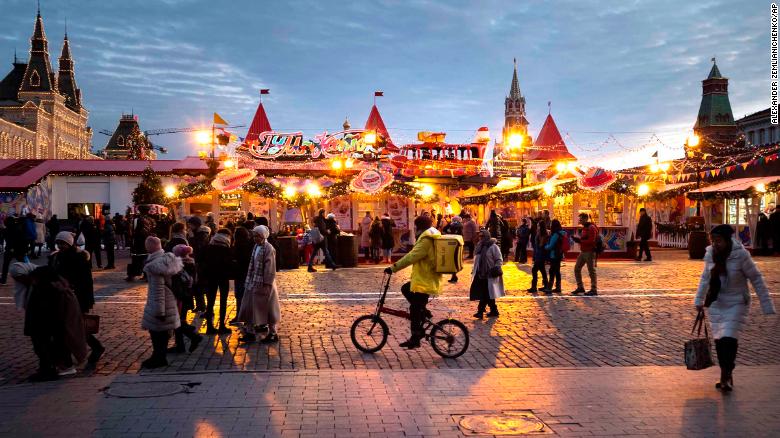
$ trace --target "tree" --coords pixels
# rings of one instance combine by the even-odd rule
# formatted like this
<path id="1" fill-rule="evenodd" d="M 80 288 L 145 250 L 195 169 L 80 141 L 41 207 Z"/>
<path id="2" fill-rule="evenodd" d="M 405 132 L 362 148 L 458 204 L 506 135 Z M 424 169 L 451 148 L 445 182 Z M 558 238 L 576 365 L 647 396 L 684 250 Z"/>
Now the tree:
<path id="1" fill-rule="evenodd" d="M 164 205 L 166 201 L 160 177 L 155 172 L 149 165 L 143 172 L 141 181 L 135 189 L 134 189 L 132 198 L 135 205 L 150 204 L 157 204 Z"/>

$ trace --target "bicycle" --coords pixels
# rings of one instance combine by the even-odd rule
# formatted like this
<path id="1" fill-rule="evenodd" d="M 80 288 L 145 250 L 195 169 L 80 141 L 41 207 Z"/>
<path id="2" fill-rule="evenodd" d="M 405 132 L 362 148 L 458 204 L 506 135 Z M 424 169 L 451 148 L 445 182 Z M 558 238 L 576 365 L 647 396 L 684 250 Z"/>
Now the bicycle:
<path id="1" fill-rule="evenodd" d="M 393 309 L 385 306 L 385 302 L 390 283 L 391 275 L 385 274 L 382 280 L 384 287 L 374 313 L 361 316 L 354 321 L 350 331 L 351 339 L 356 348 L 365 353 L 374 353 L 382 349 L 386 343 L 389 335 L 389 328 L 386 322 L 382 319 L 381 314 L 383 313 L 410 320 L 410 314 L 406 311 Z M 444 319 L 438 322 L 432 322 L 432 313 L 426 312 L 423 327 L 425 334 L 425 340 L 429 341 L 434 351 L 444 358 L 456 358 L 465 353 L 469 345 L 469 331 L 460 321 L 450 318 Z"/>

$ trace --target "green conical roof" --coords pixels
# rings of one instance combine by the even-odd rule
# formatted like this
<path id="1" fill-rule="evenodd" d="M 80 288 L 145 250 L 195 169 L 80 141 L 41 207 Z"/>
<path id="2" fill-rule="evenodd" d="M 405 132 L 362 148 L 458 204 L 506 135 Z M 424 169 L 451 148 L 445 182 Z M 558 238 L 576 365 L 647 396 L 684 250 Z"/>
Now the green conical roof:
<path id="1" fill-rule="evenodd" d="M 709 74 L 708 79 L 719 78 L 723 78 L 715 62 L 713 62 L 713 65 Z"/>

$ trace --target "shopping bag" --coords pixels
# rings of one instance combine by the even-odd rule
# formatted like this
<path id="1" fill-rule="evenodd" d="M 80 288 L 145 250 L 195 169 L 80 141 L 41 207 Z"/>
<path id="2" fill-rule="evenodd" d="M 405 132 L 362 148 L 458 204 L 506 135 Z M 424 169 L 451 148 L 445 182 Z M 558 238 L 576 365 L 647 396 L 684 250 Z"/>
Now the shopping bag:
<path id="1" fill-rule="evenodd" d="M 83 314 L 84 327 L 86 334 L 96 334 L 99 332 L 100 322 L 100 318 L 98 315 L 90 314 Z"/>
<path id="2" fill-rule="evenodd" d="M 687 369 L 692 370 L 701 370 L 713 366 L 712 354 L 710 344 L 710 338 L 706 324 L 704 310 L 699 310 L 691 332 L 691 336 L 695 333 L 696 338 L 687 341 L 684 346 L 684 356 Z M 705 335 L 702 339 L 701 335 L 702 327 L 704 328 Z"/>

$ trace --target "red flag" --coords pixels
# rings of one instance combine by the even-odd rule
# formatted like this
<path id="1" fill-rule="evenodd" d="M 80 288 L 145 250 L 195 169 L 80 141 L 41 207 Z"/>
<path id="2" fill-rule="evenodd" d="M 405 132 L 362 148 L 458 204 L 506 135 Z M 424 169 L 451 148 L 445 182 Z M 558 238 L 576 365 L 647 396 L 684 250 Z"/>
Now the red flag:
<path id="1" fill-rule="evenodd" d="M 377 97 L 382 97 L 383 95 L 383 91 L 375 91 L 374 96 Z"/>
<path id="2" fill-rule="evenodd" d="M 266 95 L 270 93 L 270 89 L 261 89 L 260 92 L 261 95 Z"/>

